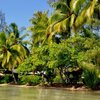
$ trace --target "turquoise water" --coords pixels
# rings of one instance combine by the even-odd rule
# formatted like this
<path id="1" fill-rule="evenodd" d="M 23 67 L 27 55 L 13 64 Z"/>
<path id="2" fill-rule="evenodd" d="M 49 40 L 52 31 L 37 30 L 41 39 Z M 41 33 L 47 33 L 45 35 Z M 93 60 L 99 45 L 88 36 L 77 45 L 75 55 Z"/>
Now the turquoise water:
<path id="1" fill-rule="evenodd" d="M 0 100 L 100 100 L 100 91 L 70 91 L 62 89 L 43 89 L 41 88 L 39 89 L 31 87 L 23 87 L 7 86 L 0 86 Z"/>

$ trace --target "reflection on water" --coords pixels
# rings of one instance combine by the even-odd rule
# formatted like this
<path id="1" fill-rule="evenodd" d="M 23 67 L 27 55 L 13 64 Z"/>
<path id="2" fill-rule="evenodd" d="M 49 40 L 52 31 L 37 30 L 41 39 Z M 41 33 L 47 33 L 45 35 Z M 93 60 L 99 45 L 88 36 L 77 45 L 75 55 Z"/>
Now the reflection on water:
<path id="1" fill-rule="evenodd" d="M 40 88 L 40 89 L 30 87 L 28 88 L 22 87 L 6 86 L 2 86 L 4 87 L 0 87 L 0 100 L 100 100 L 100 91 L 91 91 L 93 92 L 87 91 L 69 91 L 61 89 L 44 89 Z"/>

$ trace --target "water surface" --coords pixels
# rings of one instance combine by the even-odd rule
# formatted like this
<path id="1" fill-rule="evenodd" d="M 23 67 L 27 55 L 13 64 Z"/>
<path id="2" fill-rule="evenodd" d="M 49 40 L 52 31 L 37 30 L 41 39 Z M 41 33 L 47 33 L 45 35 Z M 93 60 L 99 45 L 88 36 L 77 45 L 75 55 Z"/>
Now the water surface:
<path id="1" fill-rule="evenodd" d="M 0 86 L 0 100 L 100 100 L 100 91 L 70 91 L 63 89 L 44 89 L 40 88 L 36 89 L 38 88 L 29 87 L 25 88 L 27 87 L 23 87 L 7 86 Z"/>

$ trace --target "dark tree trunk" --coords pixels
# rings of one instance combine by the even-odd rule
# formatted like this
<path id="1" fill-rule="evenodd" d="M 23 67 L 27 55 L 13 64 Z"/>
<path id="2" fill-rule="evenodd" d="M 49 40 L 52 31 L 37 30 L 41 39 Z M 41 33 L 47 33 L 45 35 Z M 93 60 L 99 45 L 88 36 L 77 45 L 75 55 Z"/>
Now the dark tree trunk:
<path id="1" fill-rule="evenodd" d="M 59 72 L 63 85 L 66 85 L 65 79 L 63 77 L 63 68 L 61 67 L 57 68 L 59 69 Z"/>

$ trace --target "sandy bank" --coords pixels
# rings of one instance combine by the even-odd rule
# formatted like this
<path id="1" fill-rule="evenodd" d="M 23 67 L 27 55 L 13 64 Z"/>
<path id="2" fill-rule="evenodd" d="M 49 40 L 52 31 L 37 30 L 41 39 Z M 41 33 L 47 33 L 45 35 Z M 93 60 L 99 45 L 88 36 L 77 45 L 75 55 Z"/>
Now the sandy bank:
<path id="1" fill-rule="evenodd" d="M 86 86 L 78 87 L 76 88 L 75 86 L 67 87 L 68 86 L 64 87 L 58 87 L 46 86 L 42 86 L 38 85 L 34 86 L 20 85 L 8 84 L 0 84 L 0 86 L 13 86 L 17 87 L 30 88 L 37 88 L 50 89 L 61 89 L 75 91 L 86 91 L 91 90 L 91 89 L 84 87 Z"/>

